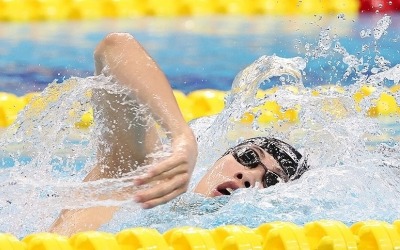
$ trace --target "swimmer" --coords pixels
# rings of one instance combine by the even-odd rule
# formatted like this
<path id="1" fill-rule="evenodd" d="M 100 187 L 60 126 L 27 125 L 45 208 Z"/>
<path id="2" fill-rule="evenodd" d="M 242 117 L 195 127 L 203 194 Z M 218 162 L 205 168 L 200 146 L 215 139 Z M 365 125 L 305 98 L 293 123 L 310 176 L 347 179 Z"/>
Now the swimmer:
<path id="1" fill-rule="evenodd" d="M 84 181 L 93 181 L 105 178 L 117 178 L 134 170 L 139 166 L 151 164 L 151 158 L 146 157 L 161 145 L 156 125 L 162 127 L 171 141 L 171 155 L 154 165 L 143 175 L 135 177 L 134 186 L 148 185 L 143 189 L 137 191 L 132 198 L 144 208 L 151 208 L 169 201 L 186 192 L 197 158 L 197 142 L 192 130 L 185 121 L 176 102 L 172 89 L 166 77 L 157 64 L 131 35 L 123 33 L 112 33 L 105 37 L 96 48 L 94 54 L 96 73 L 112 77 L 112 80 L 132 91 L 128 95 L 110 94 L 105 91 L 94 91 L 93 96 L 94 109 L 101 114 L 105 128 L 101 138 L 97 154 L 98 158 L 97 166 L 87 175 Z M 299 178 L 308 167 L 305 158 L 290 145 L 277 139 L 260 137 L 248 139 L 227 151 L 209 170 L 196 186 L 194 192 L 209 197 L 232 194 L 236 189 L 253 187 L 266 188 L 281 182 L 286 182 Z M 66 235 L 81 231 L 95 230 L 110 220 L 119 207 L 104 207 L 64 210 L 49 231 Z M 128 98 L 147 105 L 147 113 L 138 113 L 132 109 L 128 110 L 121 102 L 122 98 Z M 139 121 L 138 115 L 154 117 L 154 124 Z"/>

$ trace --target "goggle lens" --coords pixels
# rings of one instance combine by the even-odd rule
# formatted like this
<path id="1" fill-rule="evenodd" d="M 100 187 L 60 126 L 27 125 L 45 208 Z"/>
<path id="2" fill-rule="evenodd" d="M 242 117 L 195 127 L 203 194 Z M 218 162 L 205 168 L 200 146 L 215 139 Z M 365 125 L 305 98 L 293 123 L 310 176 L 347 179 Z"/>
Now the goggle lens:
<path id="1" fill-rule="evenodd" d="M 243 165 L 250 168 L 254 168 L 258 166 L 260 163 L 260 159 L 258 155 L 253 149 L 248 148 L 241 152 L 236 152 L 236 157 L 235 157 L 238 162 Z"/>
<path id="2" fill-rule="evenodd" d="M 267 171 L 264 176 L 263 181 L 264 188 L 265 187 L 267 187 L 275 185 L 280 182 L 280 178 L 277 174 L 270 171 Z"/>

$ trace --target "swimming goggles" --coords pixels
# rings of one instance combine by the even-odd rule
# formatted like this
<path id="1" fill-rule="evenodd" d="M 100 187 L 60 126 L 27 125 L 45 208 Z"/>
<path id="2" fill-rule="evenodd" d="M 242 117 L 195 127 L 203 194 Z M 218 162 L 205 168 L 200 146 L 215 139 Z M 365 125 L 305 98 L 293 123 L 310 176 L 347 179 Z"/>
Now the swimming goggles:
<path id="1" fill-rule="evenodd" d="M 271 186 L 272 186 L 278 183 L 282 180 L 280 176 L 277 174 L 269 170 L 268 169 L 261 161 L 259 154 L 253 149 L 248 147 L 238 147 L 230 150 L 230 152 L 236 161 L 242 165 L 251 169 L 255 168 L 259 165 L 261 165 L 265 170 L 265 174 L 262 181 L 263 183 L 264 188 Z"/>

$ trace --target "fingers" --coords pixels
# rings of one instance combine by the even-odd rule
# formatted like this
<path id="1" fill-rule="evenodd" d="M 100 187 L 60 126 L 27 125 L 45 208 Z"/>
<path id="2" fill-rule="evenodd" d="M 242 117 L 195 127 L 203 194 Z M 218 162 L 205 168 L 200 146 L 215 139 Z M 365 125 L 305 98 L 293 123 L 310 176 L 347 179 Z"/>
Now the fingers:
<path id="1" fill-rule="evenodd" d="M 189 174 L 186 173 L 175 176 L 168 180 L 162 182 L 148 189 L 143 190 L 139 191 L 135 194 L 135 201 L 141 203 L 143 208 L 151 208 L 161 204 L 163 204 L 175 198 L 187 190 L 187 184 L 190 178 Z"/>
<path id="2" fill-rule="evenodd" d="M 139 186 L 147 184 L 151 186 L 139 191 L 135 195 L 135 200 L 140 203 L 141 203 L 143 208 L 151 208 L 169 201 L 186 191 L 197 159 L 197 145 L 193 137 L 194 142 L 189 143 L 187 138 L 183 135 L 183 142 L 179 138 L 174 140 L 173 153 L 171 156 L 149 169 L 145 175 L 136 177 L 134 182 L 136 186 Z"/>
<path id="3" fill-rule="evenodd" d="M 154 167 L 148 170 L 148 172 L 144 175 L 136 177 L 134 181 L 138 186 L 147 184 L 151 182 L 163 180 L 168 179 L 181 174 L 186 173 L 191 174 L 192 170 L 188 167 L 189 165 L 185 160 L 177 158 L 173 158 L 171 157 L 158 164 Z"/>
<path id="4" fill-rule="evenodd" d="M 181 190 L 174 190 L 173 192 L 167 195 L 160 197 L 159 198 L 144 202 L 141 206 L 145 209 L 149 209 L 162 204 L 166 203 L 171 200 L 177 197 L 183 193 L 185 192 Z"/>

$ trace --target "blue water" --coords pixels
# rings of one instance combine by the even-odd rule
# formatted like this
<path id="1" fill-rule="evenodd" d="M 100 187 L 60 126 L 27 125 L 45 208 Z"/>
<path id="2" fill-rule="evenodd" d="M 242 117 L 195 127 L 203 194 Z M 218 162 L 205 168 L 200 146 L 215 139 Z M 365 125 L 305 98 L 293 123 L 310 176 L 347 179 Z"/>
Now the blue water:
<path id="1" fill-rule="evenodd" d="M 229 90 L 235 75 L 262 55 L 275 55 L 286 58 L 298 56 L 308 63 L 302 74 L 304 86 L 313 87 L 330 83 L 344 85 L 345 93 L 332 92 L 318 97 L 311 95 L 311 88 L 306 88 L 304 93 L 294 94 L 282 88 L 272 97 L 282 106 L 298 104 L 302 107 L 300 121 L 293 125 L 282 124 L 246 127 L 241 124 L 229 133 L 231 117 L 245 112 L 244 105 L 255 106 L 251 95 L 239 105 L 227 108 L 219 117 L 201 119 L 192 125 L 196 133 L 203 136 L 199 144 L 199 159 L 190 188 L 227 146 L 219 144 L 229 137 L 231 142 L 240 137 L 255 135 L 277 136 L 295 142 L 295 146 L 306 150 L 313 159 L 313 168 L 297 181 L 261 190 L 251 189 L 237 191 L 233 196 L 214 199 L 205 199 L 190 192 L 168 204 L 149 210 L 142 210 L 132 202 L 124 205 L 111 222 L 103 226 L 102 230 L 115 232 L 127 227 L 148 226 L 164 231 L 176 226 L 191 225 L 209 228 L 225 224 L 241 224 L 254 227 L 264 222 L 282 220 L 303 224 L 309 221 L 328 218 L 342 221 L 349 225 L 359 220 L 376 219 L 390 221 L 400 218 L 399 145 L 400 130 L 397 116 L 372 119 L 354 111 L 352 95 L 357 89 L 355 70 L 347 77 L 343 77 L 348 66 L 333 47 L 344 48 L 348 53 L 364 60 L 371 67 L 363 74 L 369 76 L 376 56 L 381 56 L 391 63 L 381 67 L 392 67 L 399 64 L 400 16 L 393 16 L 391 24 L 379 40 L 369 36 L 362 38 L 362 33 L 373 31 L 382 16 L 372 15 L 357 17 L 343 16 L 275 17 L 156 18 L 76 22 L 0 24 L 0 90 L 21 95 L 33 91 L 43 90 L 55 79 L 60 83 L 72 76 L 82 77 L 59 86 L 73 86 L 62 91 L 63 95 L 38 117 L 22 116 L 17 130 L 14 126 L 0 142 L 2 148 L 5 144 L 7 157 L 1 157 L 5 169 L 0 169 L 0 184 L 2 196 L 0 200 L 0 231 L 8 231 L 20 236 L 47 229 L 64 205 L 71 206 L 90 203 L 92 193 L 80 181 L 90 167 L 96 147 L 96 129 L 91 127 L 90 133 L 72 130 L 66 119 L 70 105 L 76 102 L 88 103 L 86 90 L 105 83 L 90 82 L 86 77 L 93 74 L 92 52 L 95 46 L 108 32 L 128 32 L 134 35 L 159 63 L 174 87 L 187 93 L 196 89 L 209 88 Z M 344 107 L 343 117 L 336 117 L 323 110 L 337 99 Z M 282 79 L 278 77 L 260 84 L 263 89 L 280 84 Z M 381 84 L 377 84 L 377 94 L 386 91 Z M 322 34 L 330 33 L 330 43 L 326 43 Z M 117 190 L 124 183 L 114 183 Z M 210 130 L 215 121 L 222 121 Z M 237 97 L 246 97 L 245 91 Z M 78 139 L 68 140 L 76 134 Z M 387 87 L 394 83 L 387 81 Z M 248 82 L 255 87 L 256 82 Z"/>
<path id="2" fill-rule="evenodd" d="M 374 50 L 374 38 L 360 38 L 360 31 L 374 28 L 376 23 L 382 15 L 350 16 L 343 18 L 339 16 L 279 17 L 241 17 L 189 18 L 144 18 L 129 20 L 116 20 L 69 22 L 40 23 L 0 23 L 0 90 L 15 93 L 21 95 L 31 91 L 41 90 L 56 78 L 59 82 L 71 76 L 89 76 L 93 73 L 92 53 L 97 43 L 109 32 L 128 32 L 134 35 L 157 61 L 165 72 L 173 87 L 188 92 L 197 89 L 208 88 L 228 90 L 236 73 L 262 55 L 277 55 L 283 57 L 305 56 L 307 43 L 315 46 L 318 42 L 320 31 L 326 29 L 340 41 L 350 54 L 363 56 L 366 62 L 371 62 L 376 54 Z M 334 83 L 348 84 L 352 82 L 351 77 L 347 79 L 341 78 L 347 66 L 335 55 L 330 55 L 325 58 L 314 59 L 309 55 L 307 75 L 305 81 L 306 86 Z M 387 32 L 376 44 L 379 53 L 394 65 L 400 62 L 399 49 L 400 35 L 400 15 L 395 15 Z M 334 71 L 328 61 L 337 63 Z M 368 49 L 362 53 L 362 45 L 369 45 Z"/>

